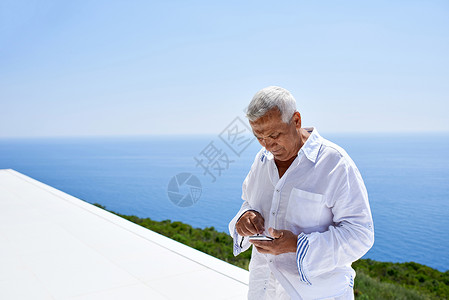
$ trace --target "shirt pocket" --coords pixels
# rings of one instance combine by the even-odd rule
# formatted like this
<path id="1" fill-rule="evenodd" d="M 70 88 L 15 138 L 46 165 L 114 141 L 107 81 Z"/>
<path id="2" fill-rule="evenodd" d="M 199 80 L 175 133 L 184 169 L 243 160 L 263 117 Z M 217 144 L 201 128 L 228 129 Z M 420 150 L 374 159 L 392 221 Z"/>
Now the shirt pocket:
<path id="1" fill-rule="evenodd" d="M 321 222 L 320 218 L 322 214 L 324 207 L 324 196 L 321 194 L 313 193 L 298 189 L 293 188 L 290 195 L 286 214 L 287 222 L 294 226 L 303 229 L 312 228 L 318 226 Z"/>

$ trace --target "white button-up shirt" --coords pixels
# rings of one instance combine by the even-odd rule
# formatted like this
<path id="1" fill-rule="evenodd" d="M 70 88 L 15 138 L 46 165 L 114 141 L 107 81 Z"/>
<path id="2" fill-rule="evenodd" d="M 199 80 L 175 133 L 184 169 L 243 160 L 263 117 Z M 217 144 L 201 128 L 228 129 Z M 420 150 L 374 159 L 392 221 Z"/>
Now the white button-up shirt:
<path id="1" fill-rule="evenodd" d="M 247 238 L 240 237 L 235 230 L 235 223 L 243 213 L 249 210 L 259 211 L 265 221 L 265 229 L 272 228 L 289 230 L 298 236 L 296 253 L 286 253 L 278 255 L 262 254 L 253 248 L 250 269 L 249 299 L 266 299 L 271 277 L 276 279 L 282 286 L 292 299 L 316 299 L 342 296 L 353 287 L 354 271 L 351 267 L 351 263 L 363 256 L 372 246 L 374 241 L 373 223 L 366 189 L 360 173 L 353 161 L 343 149 L 320 136 L 315 128 L 306 128 L 311 134 L 293 162 L 280 179 L 273 155 L 263 148 L 257 155 L 249 173 L 243 183 L 242 192 L 243 205 L 229 225 L 230 232 L 234 239 L 234 255 L 246 250 L 251 246 Z"/>

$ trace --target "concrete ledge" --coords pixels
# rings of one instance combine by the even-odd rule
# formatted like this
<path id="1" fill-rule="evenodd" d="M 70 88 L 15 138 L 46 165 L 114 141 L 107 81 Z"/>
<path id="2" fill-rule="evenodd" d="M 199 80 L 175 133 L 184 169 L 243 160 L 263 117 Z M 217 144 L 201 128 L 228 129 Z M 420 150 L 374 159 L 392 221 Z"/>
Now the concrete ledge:
<path id="1" fill-rule="evenodd" d="M 0 299 L 128 299 L 132 297 L 138 299 L 246 299 L 248 272 L 156 233 L 8 168 L 8 170 L 0 170 L 0 266 Z"/>

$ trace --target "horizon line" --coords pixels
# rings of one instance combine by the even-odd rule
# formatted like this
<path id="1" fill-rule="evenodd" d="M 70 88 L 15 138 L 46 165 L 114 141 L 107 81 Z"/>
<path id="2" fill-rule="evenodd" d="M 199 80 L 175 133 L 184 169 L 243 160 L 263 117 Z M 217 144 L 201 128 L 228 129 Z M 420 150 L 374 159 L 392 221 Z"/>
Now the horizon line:
<path id="1" fill-rule="evenodd" d="M 145 137 L 184 137 L 188 136 L 193 137 L 202 137 L 219 135 L 221 133 L 158 133 L 136 134 L 131 134 L 113 134 L 75 135 L 43 135 L 31 136 L 27 135 L 11 136 L 0 136 L 0 140 L 13 139 L 52 139 L 75 138 L 129 138 L 136 137 L 134 138 Z M 320 135 L 334 135 L 338 134 L 349 135 L 358 135 L 362 134 L 377 135 L 381 134 L 392 135 L 402 134 L 407 135 L 423 133 L 426 134 L 449 134 L 449 130 L 431 130 L 413 131 L 408 131 L 320 131 Z"/>

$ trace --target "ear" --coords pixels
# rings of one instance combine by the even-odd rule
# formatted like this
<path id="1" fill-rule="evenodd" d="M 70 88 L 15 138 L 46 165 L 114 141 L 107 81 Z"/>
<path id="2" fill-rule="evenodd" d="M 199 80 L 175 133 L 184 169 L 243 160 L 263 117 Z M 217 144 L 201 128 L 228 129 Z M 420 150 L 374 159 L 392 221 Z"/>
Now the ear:
<path id="1" fill-rule="evenodd" d="M 297 111 L 296 111 L 293 116 L 292 118 L 292 122 L 296 123 L 295 124 L 296 129 L 299 130 L 301 127 L 301 116 L 299 112 Z"/>

